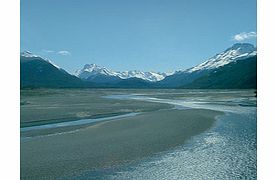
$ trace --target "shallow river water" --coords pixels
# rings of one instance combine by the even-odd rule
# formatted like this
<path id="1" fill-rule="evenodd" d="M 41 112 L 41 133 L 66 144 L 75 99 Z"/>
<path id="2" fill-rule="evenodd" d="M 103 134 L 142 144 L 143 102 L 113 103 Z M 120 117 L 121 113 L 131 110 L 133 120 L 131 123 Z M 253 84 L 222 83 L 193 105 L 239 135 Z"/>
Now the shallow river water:
<path id="1" fill-rule="evenodd" d="M 177 108 L 202 108 L 223 111 L 226 115 L 219 116 L 212 128 L 201 134 L 194 137 L 188 142 L 181 146 L 166 152 L 162 152 L 152 157 L 146 158 L 138 162 L 119 167 L 85 172 L 71 179 L 139 179 L 143 180 L 148 179 L 229 179 L 256 179 L 257 162 L 257 117 L 256 98 L 252 96 L 248 96 L 249 92 L 230 92 L 225 92 L 227 98 L 223 98 L 221 94 L 219 99 L 214 95 L 208 96 L 199 91 L 199 96 L 194 96 L 190 98 L 162 98 L 153 96 L 150 94 L 132 94 L 112 95 L 105 98 L 126 99 L 130 99 L 172 104 Z M 244 94 L 242 97 L 236 94 Z"/>

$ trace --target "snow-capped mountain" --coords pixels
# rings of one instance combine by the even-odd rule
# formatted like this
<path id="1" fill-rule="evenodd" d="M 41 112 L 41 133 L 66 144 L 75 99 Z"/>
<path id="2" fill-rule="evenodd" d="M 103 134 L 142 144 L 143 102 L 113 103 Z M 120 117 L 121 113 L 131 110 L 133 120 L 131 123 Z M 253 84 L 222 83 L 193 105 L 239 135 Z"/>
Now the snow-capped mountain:
<path id="1" fill-rule="evenodd" d="M 97 75 L 99 74 L 109 76 L 117 76 L 117 73 L 114 72 L 107 69 L 107 68 L 99 66 L 95 64 L 86 64 L 81 70 L 77 70 L 74 75 L 82 79 L 87 79 L 91 76 Z"/>
<path id="2" fill-rule="evenodd" d="M 59 69 L 63 69 L 61 68 L 50 60 L 46 58 L 44 58 L 38 55 L 36 55 L 29 51 L 24 51 L 20 53 L 21 58 L 22 57 L 29 58 L 29 60 L 38 60 L 36 59 L 44 60 L 48 62 L 54 66 Z"/>
<path id="3" fill-rule="evenodd" d="M 39 57 L 41 56 L 35 55 L 29 51 L 24 51 L 20 53 L 20 56 L 27 57 Z"/>
<path id="4" fill-rule="evenodd" d="M 231 47 L 220 53 L 215 55 L 202 63 L 194 67 L 184 70 L 177 71 L 173 74 L 166 77 L 161 81 L 158 82 L 158 87 L 181 87 L 187 84 L 189 84 L 196 80 L 197 79 L 206 76 L 210 73 L 220 69 L 232 63 L 233 63 L 247 59 L 253 57 L 255 57 L 257 54 L 256 48 L 251 44 L 245 43 L 238 43 L 236 44 L 235 44 Z"/>
<path id="5" fill-rule="evenodd" d="M 118 72 L 118 76 L 123 79 L 131 78 L 134 77 L 150 81 L 154 82 L 159 81 L 165 78 L 166 74 L 166 73 L 149 72 L 144 72 L 136 70 L 132 70 L 134 71 L 130 71 Z"/>
<path id="6" fill-rule="evenodd" d="M 231 47 L 207 60 L 204 62 L 194 67 L 187 70 L 185 71 L 190 73 L 195 71 L 208 70 L 214 69 L 228 64 L 237 60 L 243 59 L 257 55 L 256 49 L 252 44 L 244 43 L 236 43 Z"/>
<path id="7" fill-rule="evenodd" d="M 98 87 L 107 88 L 111 87 L 124 88 L 209 88 L 257 88 L 257 50 L 253 45 L 245 43 L 237 43 L 224 51 L 208 59 L 202 63 L 194 67 L 184 70 L 175 71 L 174 73 L 163 73 L 136 71 L 138 70 L 118 72 L 94 64 L 87 64 L 81 69 L 75 72 L 75 76 L 71 75 L 61 68 L 56 65 L 48 59 L 43 58 L 28 51 L 25 51 L 20 54 L 21 82 L 21 87 Z"/>
<path id="8" fill-rule="evenodd" d="M 53 88 L 66 87 L 85 87 L 92 86 L 89 84 L 84 82 L 78 78 L 66 72 L 66 71 L 52 63 L 50 60 L 43 58 L 37 55 L 35 55 L 28 51 L 27 51 L 20 53 L 20 84 L 22 88 L 27 87 L 49 87 Z"/>
<path id="9" fill-rule="evenodd" d="M 136 70 L 119 72 L 120 71 L 113 71 L 108 69 L 104 67 L 99 66 L 95 64 L 86 64 L 81 70 L 77 70 L 74 75 L 82 79 L 86 79 L 90 78 L 94 76 L 102 75 L 114 77 L 119 77 L 120 79 L 137 78 L 153 82 L 159 81 L 165 78 L 167 74 L 166 73 L 148 72 L 144 72 Z"/>

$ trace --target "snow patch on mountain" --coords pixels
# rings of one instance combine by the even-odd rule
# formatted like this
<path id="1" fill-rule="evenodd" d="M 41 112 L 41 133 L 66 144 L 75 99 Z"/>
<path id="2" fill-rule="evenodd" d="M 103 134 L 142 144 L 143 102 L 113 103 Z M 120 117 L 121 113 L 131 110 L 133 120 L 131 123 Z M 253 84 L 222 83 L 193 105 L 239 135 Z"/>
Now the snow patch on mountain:
<path id="1" fill-rule="evenodd" d="M 55 63 L 48 59 L 43 59 L 45 60 L 54 66 L 59 69 L 63 69 L 62 68 L 55 64 Z"/>
<path id="2" fill-rule="evenodd" d="M 218 54 L 209 59 L 202 63 L 196 66 L 185 71 L 191 73 L 197 71 L 208 70 L 217 68 L 228 64 L 234 61 L 244 59 L 248 57 L 254 56 L 258 54 L 257 53 L 256 49 L 252 44 L 244 43 L 236 43 L 230 48 L 229 48 L 221 53 Z"/>
<path id="3" fill-rule="evenodd" d="M 57 65 L 49 59 L 41 57 L 41 56 L 33 54 L 32 52 L 28 51 L 24 51 L 20 53 L 20 56 L 28 58 L 35 58 L 39 58 L 45 61 L 46 61 L 54 66 L 59 69 L 63 69 Z M 35 60 L 37 59 L 33 59 Z"/>
<path id="4" fill-rule="evenodd" d="M 95 64 L 87 64 L 80 70 L 75 71 L 74 75 L 82 79 L 86 79 L 94 75 L 98 75 L 99 74 L 109 76 L 116 76 L 116 73 L 104 67 L 99 66 Z"/>
<path id="5" fill-rule="evenodd" d="M 39 57 L 42 58 L 39 56 L 34 54 L 29 51 L 24 51 L 20 53 L 20 56 L 27 57 Z"/>
<path id="6" fill-rule="evenodd" d="M 109 76 L 116 76 L 122 79 L 134 78 L 139 78 L 145 80 L 154 82 L 159 81 L 165 78 L 167 75 L 166 73 L 152 72 L 144 72 L 136 70 L 119 72 L 120 71 L 113 71 L 108 69 L 104 67 L 99 66 L 95 64 L 86 64 L 83 69 L 79 70 L 77 70 L 74 75 L 82 79 L 86 79 L 92 76 L 98 75 L 99 74 Z"/>
<path id="7" fill-rule="evenodd" d="M 166 74 L 164 73 L 148 72 L 144 72 L 136 70 L 132 70 L 134 71 L 127 71 L 121 72 L 117 72 L 119 77 L 123 79 L 131 78 L 134 77 L 146 80 L 156 82 L 154 81 L 159 81 L 165 78 Z"/>

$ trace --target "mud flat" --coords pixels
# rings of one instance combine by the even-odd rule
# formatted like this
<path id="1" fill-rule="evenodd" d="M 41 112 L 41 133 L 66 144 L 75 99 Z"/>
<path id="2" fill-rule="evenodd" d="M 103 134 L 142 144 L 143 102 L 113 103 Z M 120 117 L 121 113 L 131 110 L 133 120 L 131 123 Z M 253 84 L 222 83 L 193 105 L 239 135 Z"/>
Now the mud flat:
<path id="1" fill-rule="evenodd" d="M 216 116 L 221 115 L 221 112 L 210 110 L 198 109 L 172 110 L 162 110 L 145 113 L 130 117 L 121 118 L 115 121 L 100 122 L 90 126 L 72 132 L 49 136 L 39 136 L 21 140 L 21 179 L 55 179 L 61 177 L 70 177 L 85 171 L 102 168 L 111 167 L 136 161 L 162 151 L 165 151 L 180 145 L 193 136 L 201 133 L 208 129 L 213 125 Z"/>

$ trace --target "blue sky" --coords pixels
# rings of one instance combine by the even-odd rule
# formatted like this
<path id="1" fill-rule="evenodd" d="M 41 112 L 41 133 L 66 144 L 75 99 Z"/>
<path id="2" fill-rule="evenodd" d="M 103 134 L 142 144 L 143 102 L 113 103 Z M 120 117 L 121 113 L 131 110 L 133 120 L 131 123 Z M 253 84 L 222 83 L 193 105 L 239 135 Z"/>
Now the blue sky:
<path id="1" fill-rule="evenodd" d="M 256 0 L 21 0 L 21 27 L 20 31 L 21 41 L 21 51 L 28 50 L 34 53 L 50 59 L 56 64 L 70 72 L 83 67 L 84 64 L 93 63 L 115 70 L 138 70 L 167 72 L 191 67 L 224 50 L 237 42 L 248 42 L 256 45 L 257 16 L 256 7 Z"/>

